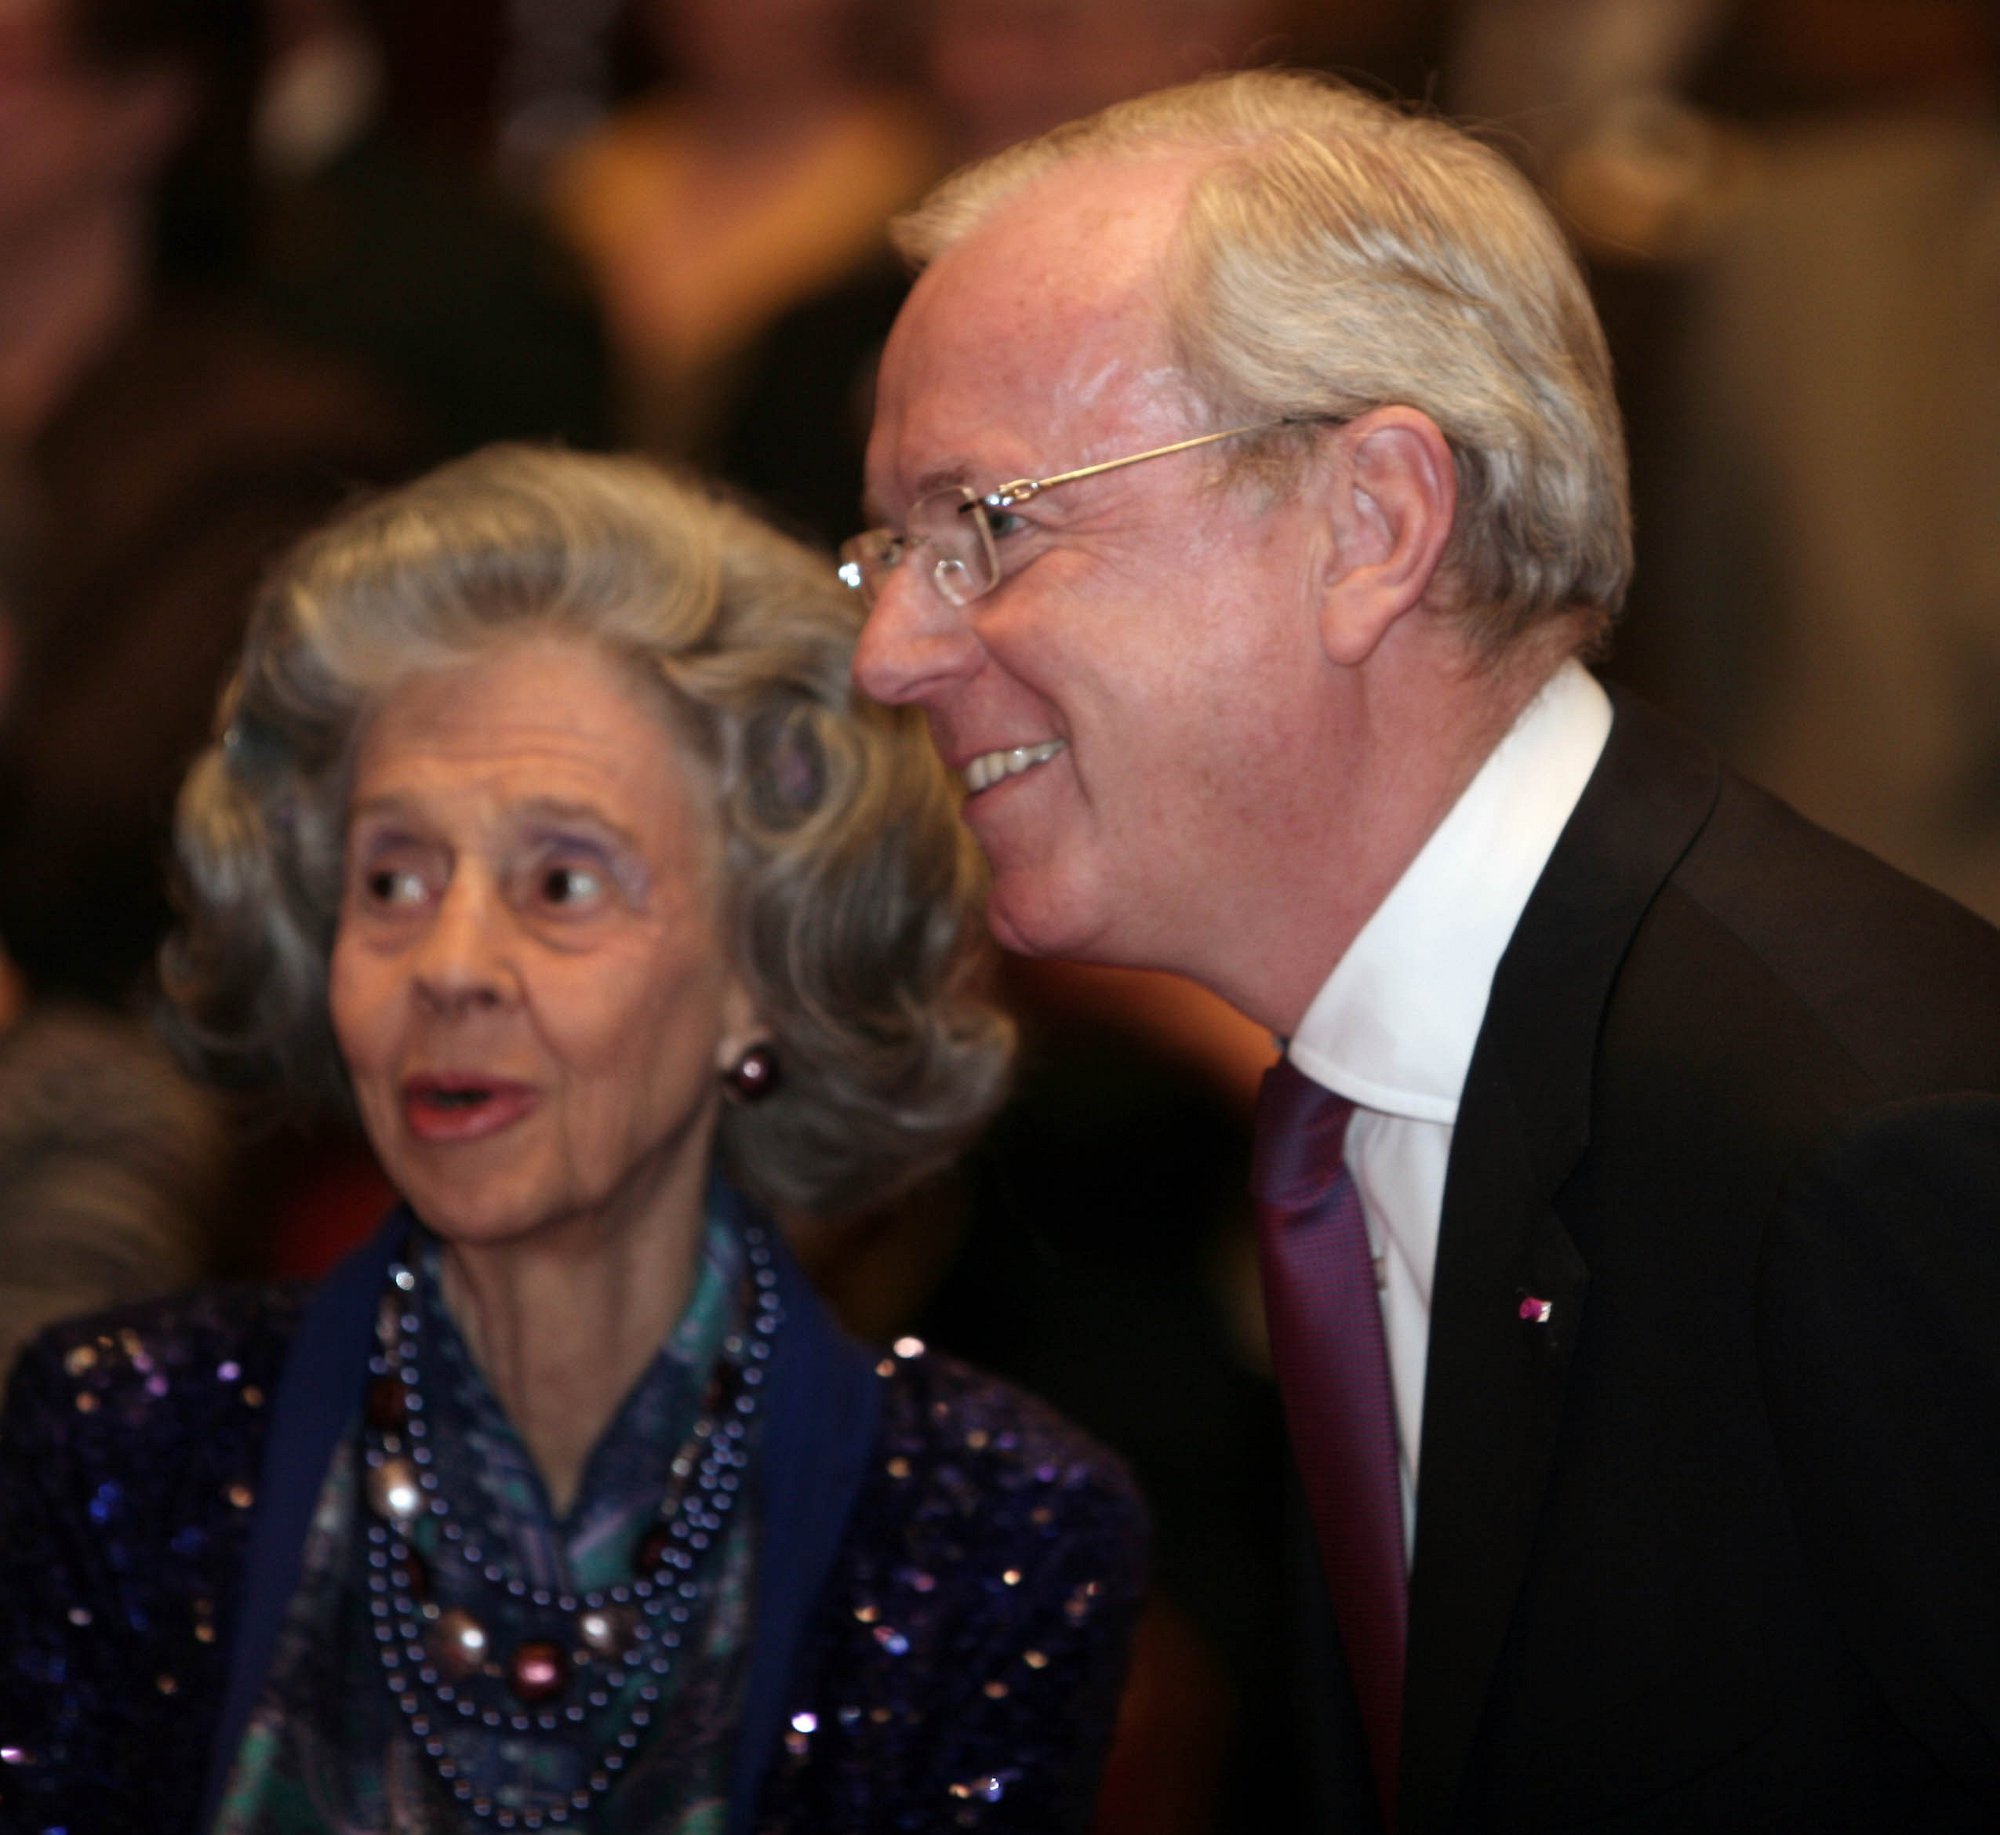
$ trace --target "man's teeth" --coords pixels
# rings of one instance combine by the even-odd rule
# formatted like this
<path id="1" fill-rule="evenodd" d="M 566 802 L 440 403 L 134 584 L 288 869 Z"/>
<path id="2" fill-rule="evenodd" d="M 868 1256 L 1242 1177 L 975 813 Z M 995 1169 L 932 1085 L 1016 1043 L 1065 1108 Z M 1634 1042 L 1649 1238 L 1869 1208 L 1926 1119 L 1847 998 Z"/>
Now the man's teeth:
<path id="1" fill-rule="evenodd" d="M 1064 741 L 1056 739 L 1034 744 L 995 751 L 975 757 L 964 768 L 963 779 L 969 792 L 976 794 L 1005 779 L 1047 762 L 1067 748 Z"/>

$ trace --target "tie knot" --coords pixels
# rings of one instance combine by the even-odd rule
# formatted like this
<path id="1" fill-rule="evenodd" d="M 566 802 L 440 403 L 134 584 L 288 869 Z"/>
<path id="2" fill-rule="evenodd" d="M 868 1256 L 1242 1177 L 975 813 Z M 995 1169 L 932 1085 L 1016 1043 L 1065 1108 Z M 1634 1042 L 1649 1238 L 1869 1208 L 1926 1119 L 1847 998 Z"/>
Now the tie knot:
<path id="1" fill-rule="evenodd" d="M 1309 1203 L 1324 1193 L 1341 1171 L 1345 1133 L 1355 1104 L 1307 1078 L 1287 1060 L 1280 1060 L 1264 1077 L 1259 1094 L 1254 1127 L 1251 1184 L 1254 1195 L 1265 1204 L 1289 1208 Z"/>

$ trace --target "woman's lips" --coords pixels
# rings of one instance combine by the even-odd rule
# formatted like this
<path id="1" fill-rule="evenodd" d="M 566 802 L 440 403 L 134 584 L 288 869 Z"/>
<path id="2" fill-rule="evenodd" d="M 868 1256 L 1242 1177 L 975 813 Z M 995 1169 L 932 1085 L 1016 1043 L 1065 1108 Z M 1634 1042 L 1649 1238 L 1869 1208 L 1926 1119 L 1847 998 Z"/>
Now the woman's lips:
<path id="1" fill-rule="evenodd" d="M 473 1076 L 448 1075 L 410 1078 L 403 1085 L 403 1113 L 409 1132 L 420 1141 L 442 1143 L 473 1141 L 509 1128 L 536 1106 L 538 1095 L 530 1085 Z"/>

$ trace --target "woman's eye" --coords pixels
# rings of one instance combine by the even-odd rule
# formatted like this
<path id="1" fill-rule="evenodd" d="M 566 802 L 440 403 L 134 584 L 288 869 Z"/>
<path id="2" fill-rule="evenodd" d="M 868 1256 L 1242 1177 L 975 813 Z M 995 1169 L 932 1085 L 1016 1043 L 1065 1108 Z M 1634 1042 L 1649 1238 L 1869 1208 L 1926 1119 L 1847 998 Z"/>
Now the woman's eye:
<path id="1" fill-rule="evenodd" d="M 368 869 L 364 876 L 364 887 L 369 901 L 377 906 L 398 907 L 413 905 L 423 899 L 425 888 L 421 875 L 412 869 L 377 865 Z"/>
<path id="2" fill-rule="evenodd" d="M 574 863 L 560 863 L 543 868 L 539 881 L 539 894 L 544 903 L 559 907 L 571 907 L 595 901 L 605 890 L 604 876 L 594 868 Z"/>
<path id="3" fill-rule="evenodd" d="M 1025 518 L 1013 511 L 1005 509 L 994 509 L 987 512 L 986 519 L 990 533 L 997 542 L 1026 530 L 1027 524 Z"/>

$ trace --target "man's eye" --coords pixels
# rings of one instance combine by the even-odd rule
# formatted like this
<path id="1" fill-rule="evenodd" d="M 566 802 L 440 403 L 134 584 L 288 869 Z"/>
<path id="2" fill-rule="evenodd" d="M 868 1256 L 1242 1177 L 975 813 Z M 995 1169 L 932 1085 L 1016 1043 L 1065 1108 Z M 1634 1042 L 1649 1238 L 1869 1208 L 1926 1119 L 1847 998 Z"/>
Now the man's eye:
<path id="1" fill-rule="evenodd" d="M 986 512 L 987 526 L 994 539 L 998 541 L 1021 532 L 1027 527 L 1025 518 L 1013 511 L 1005 509 L 993 509 Z"/>

